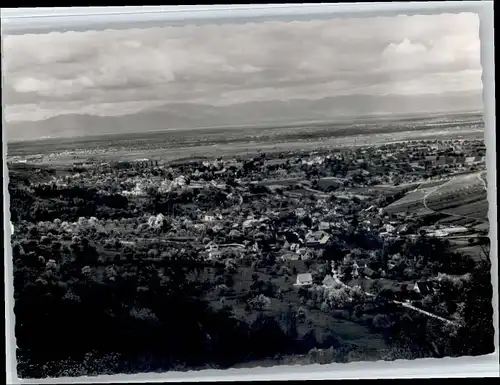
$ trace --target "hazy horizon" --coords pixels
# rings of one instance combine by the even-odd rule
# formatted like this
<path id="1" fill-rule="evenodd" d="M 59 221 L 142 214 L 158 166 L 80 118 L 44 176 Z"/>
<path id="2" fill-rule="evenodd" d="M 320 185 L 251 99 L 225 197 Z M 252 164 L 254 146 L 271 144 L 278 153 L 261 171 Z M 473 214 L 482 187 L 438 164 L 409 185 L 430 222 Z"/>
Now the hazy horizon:
<path id="1" fill-rule="evenodd" d="M 197 128 L 205 126 L 247 126 L 251 124 L 286 124 L 310 121 L 332 121 L 352 116 L 473 111 L 482 109 L 479 19 L 475 13 L 323 20 L 191 26 L 39 34 L 11 35 L 3 38 L 4 99 L 7 134 L 10 140 L 26 140 L 52 136 L 56 137 L 154 131 L 172 128 Z"/>
<path id="2" fill-rule="evenodd" d="M 438 117 L 441 118 L 449 115 L 453 116 L 474 115 L 482 115 L 483 110 L 461 110 L 459 111 L 448 111 L 428 113 L 429 112 L 393 114 L 381 114 L 350 116 L 344 116 L 334 120 L 318 120 L 291 122 L 272 122 L 257 124 L 225 125 L 221 126 L 212 126 L 181 128 L 172 128 L 154 129 L 142 131 L 136 131 L 96 133 L 76 135 L 56 136 L 49 136 L 34 138 L 27 138 L 12 139 L 7 140 L 12 144 L 28 142 L 45 141 L 49 142 L 71 140 L 79 141 L 83 139 L 101 139 L 105 137 L 110 137 L 124 135 L 143 135 L 173 132 L 185 130 L 187 131 L 210 130 L 222 129 L 233 130 L 248 128 L 267 128 L 294 127 L 311 124 L 311 126 L 318 125 L 331 124 L 331 126 L 349 124 L 360 124 L 365 123 L 369 125 L 389 121 L 411 119 L 427 120 Z"/>

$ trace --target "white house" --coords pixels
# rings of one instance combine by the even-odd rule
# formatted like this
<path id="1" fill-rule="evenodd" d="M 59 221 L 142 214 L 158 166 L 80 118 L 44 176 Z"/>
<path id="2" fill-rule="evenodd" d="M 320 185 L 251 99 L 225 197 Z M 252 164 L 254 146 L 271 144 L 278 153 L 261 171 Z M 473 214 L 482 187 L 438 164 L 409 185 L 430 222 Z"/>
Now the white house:
<path id="1" fill-rule="evenodd" d="M 359 277 L 359 269 L 358 271 L 359 267 L 358 265 L 355 261 L 352 266 L 352 277 L 355 278 Z"/>
<path id="2" fill-rule="evenodd" d="M 216 217 L 211 215 L 205 215 L 203 219 L 204 222 L 212 222 L 216 220 Z"/>
<path id="3" fill-rule="evenodd" d="M 298 255 L 295 253 L 287 253 L 283 255 L 282 254 L 281 259 L 284 261 L 295 261 L 299 260 L 299 255 Z"/>
<path id="4" fill-rule="evenodd" d="M 318 226 L 318 228 L 320 231 L 329 230 L 331 226 L 332 225 L 328 222 L 320 222 Z"/>
<path id="5" fill-rule="evenodd" d="M 320 238 L 319 244 L 324 246 L 325 245 L 327 244 L 330 239 L 330 235 L 326 234 L 325 233 L 321 239 Z"/>
<path id="6" fill-rule="evenodd" d="M 450 234 L 446 231 L 442 230 L 436 230 L 430 234 L 436 237 L 445 237 L 449 235 Z"/>
<path id="7" fill-rule="evenodd" d="M 222 255 L 220 250 L 216 249 L 218 250 L 210 250 L 208 254 L 208 259 L 211 260 L 219 259 L 221 256 Z"/>
<path id="8" fill-rule="evenodd" d="M 313 282 L 311 273 L 302 273 L 304 274 L 299 274 L 297 275 L 296 286 L 301 286 L 312 285 Z"/>
<path id="9" fill-rule="evenodd" d="M 246 219 L 242 224 L 243 229 L 247 229 L 253 227 L 258 221 L 254 219 Z"/>

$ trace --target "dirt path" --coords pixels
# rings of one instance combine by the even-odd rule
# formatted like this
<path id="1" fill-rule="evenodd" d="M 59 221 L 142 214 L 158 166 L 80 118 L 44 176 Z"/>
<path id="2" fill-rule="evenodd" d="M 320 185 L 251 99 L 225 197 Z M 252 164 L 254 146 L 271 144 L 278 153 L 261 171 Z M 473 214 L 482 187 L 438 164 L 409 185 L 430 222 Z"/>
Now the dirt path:
<path id="1" fill-rule="evenodd" d="M 481 182 L 482 183 L 485 190 L 487 191 L 487 182 L 483 177 L 483 175 L 487 172 L 483 172 L 479 174 L 478 173 L 478 177 Z"/>
<path id="2" fill-rule="evenodd" d="M 456 325 L 456 323 L 452 321 L 436 315 L 418 308 L 411 305 L 410 303 L 398 301 L 394 300 L 393 303 L 398 304 L 409 309 L 413 310 L 430 317 L 441 321 L 451 325 Z"/>

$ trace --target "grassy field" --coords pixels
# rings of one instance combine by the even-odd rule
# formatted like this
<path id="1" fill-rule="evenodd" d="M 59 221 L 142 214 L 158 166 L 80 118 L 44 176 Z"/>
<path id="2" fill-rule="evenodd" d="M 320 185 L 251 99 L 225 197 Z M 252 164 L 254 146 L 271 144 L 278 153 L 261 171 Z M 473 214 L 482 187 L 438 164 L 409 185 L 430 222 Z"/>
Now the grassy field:
<path id="1" fill-rule="evenodd" d="M 461 205 L 457 207 L 446 209 L 446 212 L 449 213 L 460 216 L 473 216 L 478 218 L 487 219 L 488 213 L 488 201 L 484 199 L 480 200 L 472 203 Z"/>

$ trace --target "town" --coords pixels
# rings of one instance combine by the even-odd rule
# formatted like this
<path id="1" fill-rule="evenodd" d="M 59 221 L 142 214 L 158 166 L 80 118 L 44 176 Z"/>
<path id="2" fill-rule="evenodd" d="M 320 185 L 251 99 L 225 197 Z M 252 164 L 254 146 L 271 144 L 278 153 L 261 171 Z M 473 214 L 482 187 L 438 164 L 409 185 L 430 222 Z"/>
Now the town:
<path id="1" fill-rule="evenodd" d="M 217 367 L 234 367 L 243 362 L 273 357 L 275 363 L 336 362 L 478 354 L 485 342 L 471 328 L 489 328 L 488 308 L 475 312 L 473 306 L 485 306 L 470 298 L 489 290 L 489 228 L 487 214 L 485 147 L 483 140 L 424 140 L 324 151 L 260 152 L 254 156 L 207 158 L 168 162 L 146 159 L 116 162 L 101 160 L 75 162 L 69 167 L 53 167 L 12 159 L 9 165 L 13 255 L 15 269 L 16 311 L 24 326 L 41 330 L 33 344 L 47 344 L 62 323 L 52 314 L 43 319 L 34 315 L 37 308 L 59 306 L 58 315 L 67 322 L 89 311 L 97 315 L 88 322 L 101 332 L 82 331 L 78 341 L 88 343 L 107 332 L 106 343 L 112 345 L 124 337 L 148 341 L 147 349 L 161 349 L 153 339 L 174 338 L 170 329 L 193 321 L 198 308 L 184 315 L 176 308 L 165 309 L 173 297 L 185 304 L 192 296 L 206 304 L 210 315 L 201 337 L 188 327 L 197 348 L 205 351 L 208 341 Z M 122 329 L 113 322 L 118 316 L 144 326 L 138 334 Z M 186 358 L 185 347 L 174 344 L 168 354 Z M 190 365 L 204 368 L 207 363 L 195 360 L 189 355 Z M 231 339 L 241 339 L 238 347 L 229 348 Z M 168 311 L 179 311 L 178 321 L 169 316 Z M 213 323 L 218 322 L 230 331 L 221 331 Z M 57 342 L 66 348 L 63 335 Z M 152 367 L 173 365 L 155 362 Z"/>

